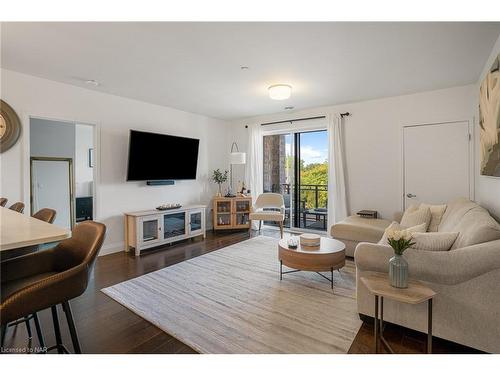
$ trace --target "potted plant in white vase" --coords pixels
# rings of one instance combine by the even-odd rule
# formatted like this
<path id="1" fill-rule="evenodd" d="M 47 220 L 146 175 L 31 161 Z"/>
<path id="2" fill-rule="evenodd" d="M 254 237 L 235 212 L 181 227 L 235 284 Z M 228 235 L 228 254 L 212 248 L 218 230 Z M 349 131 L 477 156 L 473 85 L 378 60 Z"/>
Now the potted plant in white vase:
<path id="1" fill-rule="evenodd" d="M 226 170 L 223 172 L 220 171 L 220 169 L 217 169 L 213 171 L 212 177 L 212 181 L 218 184 L 218 190 L 217 197 L 222 197 L 222 184 L 226 182 L 228 178 L 228 171 Z"/>
<path id="2" fill-rule="evenodd" d="M 408 288 L 408 263 L 403 256 L 404 251 L 413 245 L 412 239 L 412 235 L 408 232 L 404 230 L 392 230 L 389 231 L 387 240 L 389 244 L 393 249 L 395 254 L 389 261 L 389 277 L 391 285 L 398 288 Z"/>

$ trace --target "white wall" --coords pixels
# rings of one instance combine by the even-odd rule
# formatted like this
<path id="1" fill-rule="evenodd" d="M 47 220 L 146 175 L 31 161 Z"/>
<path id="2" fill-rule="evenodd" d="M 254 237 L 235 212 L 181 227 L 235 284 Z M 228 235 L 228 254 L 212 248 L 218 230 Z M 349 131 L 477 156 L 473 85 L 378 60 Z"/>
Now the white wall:
<path id="1" fill-rule="evenodd" d="M 96 218 L 107 226 L 107 237 L 101 254 L 123 248 L 123 212 L 152 208 L 164 202 L 178 202 L 184 205 L 198 203 L 209 204 L 211 198 L 216 191 L 214 184 L 210 183 L 208 177 L 211 171 L 216 168 L 228 168 L 228 124 L 224 121 L 160 106 L 88 90 L 2 69 L 1 74 L 1 98 L 11 105 L 20 117 L 23 124 L 23 133 L 19 142 L 0 156 L 1 177 L 0 188 L 0 196 L 7 197 L 11 201 L 21 200 L 26 201 L 29 196 L 29 176 L 24 157 L 29 151 L 27 132 L 29 132 L 28 120 L 30 116 L 90 124 L 97 124 L 99 128 L 98 147 L 100 154 L 96 153 L 96 161 L 99 165 Z M 151 187 L 139 182 L 125 182 L 129 128 L 199 138 L 200 147 L 197 179 L 192 181 L 179 181 L 173 186 L 163 186 Z M 177 162 L 162 160 L 158 162 Z"/>
<path id="2" fill-rule="evenodd" d="M 88 125 L 76 124 L 75 129 L 75 166 L 74 170 L 75 176 L 75 197 L 81 197 L 92 196 L 93 168 L 89 166 L 89 149 L 94 148 L 93 139 L 93 134 L 94 130 L 93 126 Z"/>
<path id="3" fill-rule="evenodd" d="M 495 44 L 490 56 L 484 66 L 483 71 L 474 89 L 473 109 L 472 109 L 475 116 L 475 126 L 476 156 L 476 173 L 476 198 L 479 204 L 485 207 L 500 221 L 500 178 L 480 175 L 480 153 L 479 143 L 480 139 L 479 122 L 479 91 L 480 85 L 488 70 L 491 66 L 493 61 L 500 52 L 500 35 Z"/>
<path id="4" fill-rule="evenodd" d="M 402 127 L 406 125 L 462 120 L 472 122 L 473 114 L 470 104 L 475 93 L 475 85 L 469 85 L 453 88 L 402 96 L 379 99 L 355 103 L 317 108 L 290 113 L 256 117 L 239 121 L 235 121 L 231 141 L 236 140 L 240 146 L 240 150 L 246 150 L 247 136 L 246 124 L 259 123 L 323 115 L 330 112 L 349 112 L 353 115 L 345 119 L 345 125 L 348 202 L 350 212 L 354 213 L 361 209 L 376 209 L 384 218 L 392 218 L 393 213 L 402 209 Z M 241 179 L 241 170 L 235 176 L 235 180 Z"/>
<path id="5" fill-rule="evenodd" d="M 61 157 L 74 159 L 75 155 L 75 125 L 72 123 L 68 123 L 57 121 L 35 118 L 30 119 L 30 155 L 34 157 Z"/>

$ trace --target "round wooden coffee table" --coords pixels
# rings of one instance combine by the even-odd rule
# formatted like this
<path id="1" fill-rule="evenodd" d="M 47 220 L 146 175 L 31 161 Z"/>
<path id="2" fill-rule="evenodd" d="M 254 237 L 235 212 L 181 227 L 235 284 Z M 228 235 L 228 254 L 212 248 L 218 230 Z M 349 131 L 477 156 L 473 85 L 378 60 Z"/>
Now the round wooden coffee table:
<path id="1" fill-rule="evenodd" d="M 278 245 L 280 266 L 280 280 L 282 280 L 284 274 L 301 271 L 311 271 L 317 273 L 326 279 L 331 282 L 331 287 L 333 290 L 333 271 L 342 268 L 345 264 L 345 244 L 337 240 L 324 237 L 321 237 L 320 246 L 312 247 L 299 245 L 297 249 L 290 249 L 288 246 L 288 241 L 285 239 L 280 240 Z M 283 272 L 283 265 L 293 269 L 293 270 Z M 330 272 L 330 278 L 319 272 Z"/>

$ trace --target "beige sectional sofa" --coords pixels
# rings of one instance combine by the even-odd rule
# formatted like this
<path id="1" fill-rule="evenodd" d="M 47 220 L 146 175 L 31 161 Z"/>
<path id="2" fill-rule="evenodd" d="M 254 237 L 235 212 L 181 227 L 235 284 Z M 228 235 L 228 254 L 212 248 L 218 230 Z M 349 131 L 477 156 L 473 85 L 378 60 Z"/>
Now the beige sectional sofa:
<path id="1" fill-rule="evenodd" d="M 438 228 L 438 232 L 460 232 L 450 251 L 428 251 L 409 249 L 403 254 L 409 264 L 410 277 L 421 280 L 438 293 L 434 301 L 433 320 L 433 331 L 436 336 L 491 353 L 500 353 L 500 225 L 488 213 L 484 208 L 464 198 L 460 198 L 449 202 Z M 359 278 L 372 272 L 388 272 L 388 260 L 394 255 L 393 250 L 388 246 L 371 243 L 359 243 L 355 250 L 355 260 L 357 272 L 357 295 L 358 313 L 372 317 L 374 313 L 374 299 Z M 426 333 L 426 304 L 414 306 L 396 303 L 388 300 L 384 303 L 384 316 L 385 320 Z"/>
<path id="2" fill-rule="evenodd" d="M 344 220 L 335 224 L 331 228 L 330 233 L 332 237 L 343 242 L 346 247 L 346 255 L 350 257 L 354 257 L 355 247 L 361 242 L 370 242 L 375 243 L 379 241 L 382 237 L 386 228 L 391 224 L 391 221 L 383 219 L 378 219 L 362 218 L 354 215 L 348 217 Z"/>

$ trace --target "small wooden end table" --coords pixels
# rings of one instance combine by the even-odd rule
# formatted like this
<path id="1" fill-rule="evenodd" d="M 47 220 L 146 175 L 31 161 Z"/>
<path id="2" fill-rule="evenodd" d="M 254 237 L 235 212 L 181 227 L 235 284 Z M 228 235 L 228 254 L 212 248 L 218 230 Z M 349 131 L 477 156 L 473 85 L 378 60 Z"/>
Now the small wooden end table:
<path id="1" fill-rule="evenodd" d="M 428 301 L 428 317 L 427 322 L 428 326 L 427 353 L 432 353 L 432 300 L 436 293 L 431 289 L 420 282 L 415 280 L 410 280 L 408 284 L 408 288 L 397 288 L 390 285 L 387 274 L 379 273 L 375 273 L 365 277 L 361 277 L 361 280 L 367 288 L 371 294 L 375 295 L 374 333 L 375 353 L 379 352 L 380 341 L 393 355 L 394 352 L 383 336 L 383 305 L 384 297 L 395 301 L 415 305 Z M 380 299 L 380 319 L 379 316 L 379 297 Z"/>

